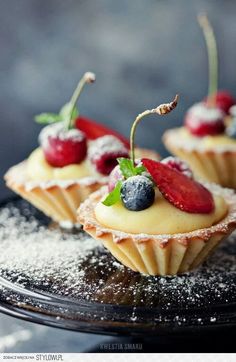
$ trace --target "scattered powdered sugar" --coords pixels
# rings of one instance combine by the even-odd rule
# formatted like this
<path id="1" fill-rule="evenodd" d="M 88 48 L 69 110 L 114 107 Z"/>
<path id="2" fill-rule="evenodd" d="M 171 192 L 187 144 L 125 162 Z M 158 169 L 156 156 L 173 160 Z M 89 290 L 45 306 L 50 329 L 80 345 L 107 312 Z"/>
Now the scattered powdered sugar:
<path id="1" fill-rule="evenodd" d="M 69 140 L 78 141 L 78 142 L 83 140 L 85 136 L 84 133 L 79 130 L 74 128 L 69 130 L 66 130 L 63 122 L 58 122 L 60 123 L 55 123 L 47 126 L 42 129 L 39 135 L 39 143 L 44 146 L 47 147 L 48 139 L 50 137 L 56 137 L 60 140 L 64 141 Z"/>
<path id="2" fill-rule="evenodd" d="M 117 137 L 110 135 L 105 135 L 107 136 L 100 137 L 95 140 L 90 142 L 90 145 L 88 151 L 88 158 L 94 161 L 98 160 L 103 155 L 107 153 L 108 154 L 127 153 L 128 156 L 128 151 L 126 147 L 124 145 Z"/>
<path id="3" fill-rule="evenodd" d="M 185 323 L 186 317 L 180 314 L 185 310 L 195 308 L 209 308 L 208 319 L 210 323 L 217 323 L 217 314 L 210 309 L 215 306 L 231 304 L 236 302 L 236 250 L 235 235 L 231 236 L 228 240 L 219 247 L 215 253 L 205 264 L 195 271 L 178 276 L 160 277 L 144 276 L 127 269 L 117 261 L 96 241 L 82 232 L 64 232 L 54 225 L 47 226 L 47 219 L 43 219 L 42 215 L 24 201 L 18 201 L 0 209 L 0 267 L 1 275 L 4 279 L 34 291 L 40 291 L 78 301 L 95 302 L 101 305 L 109 304 L 133 306 L 129 317 L 131 322 L 136 323 L 140 321 L 140 316 L 137 307 L 147 307 L 153 310 L 152 319 L 159 323 L 163 317 L 159 310 L 171 311 L 178 309 L 173 318 L 178 325 Z M 17 298 L 3 287 L 0 300 L 8 301 L 17 300 Z M 195 322 L 202 325 L 203 321 L 199 316 Z M 103 313 L 102 317 L 104 321 L 108 317 Z M 19 299 L 18 303 L 23 303 Z"/>
<path id="4" fill-rule="evenodd" d="M 186 117 L 191 117 L 193 123 L 193 120 L 197 126 L 199 122 L 202 122 L 203 118 L 205 123 L 208 122 L 210 123 L 215 121 L 220 120 L 224 117 L 224 113 L 221 109 L 212 107 L 208 107 L 202 102 L 201 102 L 194 104 L 187 112 Z"/>

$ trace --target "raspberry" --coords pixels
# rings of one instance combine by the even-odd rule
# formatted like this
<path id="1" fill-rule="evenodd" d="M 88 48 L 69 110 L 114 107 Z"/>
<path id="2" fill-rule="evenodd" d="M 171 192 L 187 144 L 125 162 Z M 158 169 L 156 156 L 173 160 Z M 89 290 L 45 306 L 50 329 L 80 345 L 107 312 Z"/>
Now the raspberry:
<path id="1" fill-rule="evenodd" d="M 112 171 L 110 174 L 108 184 L 108 189 L 110 193 L 115 187 L 118 181 L 124 179 L 124 178 L 120 169 L 120 167 L 118 164 Z"/>
<path id="2" fill-rule="evenodd" d="M 107 136 L 100 137 L 95 140 L 91 142 L 91 145 L 88 151 L 88 156 L 91 162 L 95 167 L 98 172 L 104 175 L 109 175 L 114 168 L 117 164 L 117 158 L 122 157 L 129 157 L 129 153 L 128 150 L 121 141 L 114 136 L 110 135 L 105 135 Z"/>
<path id="3" fill-rule="evenodd" d="M 191 178 L 193 178 L 193 174 L 191 169 L 189 168 L 188 164 L 184 161 L 183 161 L 177 157 L 173 157 L 171 156 L 162 160 L 161 162 L 169 166 L 169 167 L 174 169 L 182 173 L 188 177 Z"/>

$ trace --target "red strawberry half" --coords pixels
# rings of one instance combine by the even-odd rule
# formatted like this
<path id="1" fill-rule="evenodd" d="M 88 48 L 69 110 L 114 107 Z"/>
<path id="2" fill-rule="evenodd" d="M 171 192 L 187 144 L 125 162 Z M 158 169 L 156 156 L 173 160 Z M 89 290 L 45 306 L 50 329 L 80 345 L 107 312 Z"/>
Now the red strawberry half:
<path id="1" fill-rule="evenodd" d="M 182 173 L 160 162 L 148 159 L 142 159 L 143 164 L 152 177 L 158 188 L 165 198 L 172 204 L 179 209 L 186 212 L 191 213 L 196 213 L 207 214 L 213 212 L 214 208 L 214 200 L 212 194 L 202 185 L 186 176 Z"/>
<path id="2" fill-rule="evenodd" d="M 129 140 L 124 137 L 124 136 L 113 130 L 109 128 L 105 127 L 105 126 L 87 118 L 81 116 L 77 118 L 75 123 L 75 127 L 85 133 L 88 139 L 93 140 L 106 135 L 112 135 L 119 139 L 128 149 L 130 148 L 129 141 Z"/>

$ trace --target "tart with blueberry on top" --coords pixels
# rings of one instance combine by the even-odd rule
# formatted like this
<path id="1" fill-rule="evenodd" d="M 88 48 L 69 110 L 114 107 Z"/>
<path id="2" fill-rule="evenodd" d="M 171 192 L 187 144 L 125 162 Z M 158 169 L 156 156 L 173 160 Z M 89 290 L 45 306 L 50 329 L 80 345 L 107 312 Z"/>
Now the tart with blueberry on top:
<path id="1" fill-rule="evenodd" d="M 216 42 L 212 28 L 206 16 L 203 15 L 199 17 L 199 21 L 204 33 L 208 50 L 209 66 L 209 89 L 207 98 L 200 102 L 193 105 L 186 113 L 185 118 L 184 126 L 179 128 L 171 129 L 165 132 L 163 139 L 166 148 L 173 154 L 188 162 L 192 168 L 196 178 L 220 184 L 225 187 L 236 188 L 236 135 L 235 118 L 230 115 L 235 109 L 235 99 L 226 91 L 217 91 L 217 80 L 218 74 Z"/>
<path id="2" fill-rule="evenodd" d="M 78 219 L 86 232 L 96 239 L 100 240 L 103 244 L 121 263 L 135 271 L 151 275 L 173 275 L 191 270 L 203 262 L 208 255 L 217 245 L 221 241 L 236 228 L 236 197 L 232 190 L 227 190 L 215 185 L 204 185 L 194 180 L 192 172 L 188 165 L 179 159 L 170 157 L 160 162 L 152 160 L 148 158 L 136 159 L 133 144 L 136 127 L 139 121 L 145 116 L 151 114 L 163 115 L 168 113 L 177 105 L 177 98 L 172 102 L 144 112 L 137 117 L 131 129 L 131 159 L 118 158 L 119 165 L 111 173 L 108 186 L 92 194 L 80 207 L 78 211 Z"/>
<path id="3" fill-rule="evenodd" d="M 109 174 L 117 164 L 116 157 L 129 157 L 129 141 L 117 132 L 82 116 L 79 116 L 76 103 L 85 85 L 95 81 L 95 74 L 87 71 L 79 82 L 69 102 L 64 105 L 58 114 L 50 113 L 43 113 L 36 117 L 37 123 L 47 124 L 41 131 L 39 135 L 39 147 L 32 152 L 28 159 L 10 168 L 5 177 L 7 186 L 27 200 L 57 222 L 65 222 L 76 223 L 76 211 L 82 201 L 92 192 L 106 184 Z M 154 159 L 159 156 L 153 151 L 138 149 L 141 154 L 150 154 Z"/>

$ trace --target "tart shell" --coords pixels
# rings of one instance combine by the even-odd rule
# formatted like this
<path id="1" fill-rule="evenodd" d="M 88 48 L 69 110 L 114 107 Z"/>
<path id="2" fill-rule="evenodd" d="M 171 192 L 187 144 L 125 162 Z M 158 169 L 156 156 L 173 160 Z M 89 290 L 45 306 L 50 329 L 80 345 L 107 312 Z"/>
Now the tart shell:
<path id="1" fill-rule="evenodd" d="M 26 173 L 26 160 L 10 168 L 4 177 L 7 186 L 16 193 L 18 194 L 55 221 L 59 223 L 70 222 L 72 225 L 77 223 L 77 210 L 81 203 L 92 193 L 107 183 L 108 177 L 94 176 L 71 180 L 54 180 L 37 182 L 29 180 Z M 152 150 L 140 148 L 136 148 L 137 157 L 148 157 L 156 160 L 160 159 L 159 154 Z"/>
<path id="2" fill-rule="evenodd" d="M 33 182 L 27 180 L 26 173 L 26 161 L 10 168 L 4 177 L 7 186 L 16 193 L 18 194 L 55 221 L 60 223 L 69 221 L 72 223 L 76 223 L 76 212 L 81 202 L 83 202 L 88 196 L 106 183 L 104 178 L 100 180 L 93 177 L 89 177 L 81 179 L 73 180 Z"/>
<path id="3" fill-rule="evenodd" d="M 208 228 L 201 229 L 186 233 L 169 235 L 159 235 L 135 234 L 127 233 L 105 227 L 97 221 L 94 213 L 94 209 L 97 204 L 107 192 L 106 187 L 92 194 L 80 207 L 78 214 L 78 219 L 86 232 L 96 239 L 101 241 L 106 248 L 111 252 L 113 256 L 123 264 L 133 270 L 144 274 L 153 275 L 173 275 L 183 273 L 192 270 L 201 264 L 215 248 L 218 244 L 231 234 L 236 227 L 236 196 L 232 190 L 224 189 L 219 186 L 211 184 L 206 185 L 213 193 L 223 196 L 228 205 L 229 210 L 227 215 L 219 222 L 215 225 Z"/>
<path id="4" fill-rule="evenodd" d="M 206 149 L 186 146 L 183 141 L 181 145 L 179 138 L 178 140 L 174 129 L 165 132 L 163 137 L 163 141 L 167 149 L 173 154 L 186 161 L 191 167 L 193 171 L 195 178 L 205 181 L 212 182 L 219 184 L 224 187 L 232 188 L 236 189 L 236 150 L 231 148 L 219 149 L 216 150 L 212 149 Z"/>

